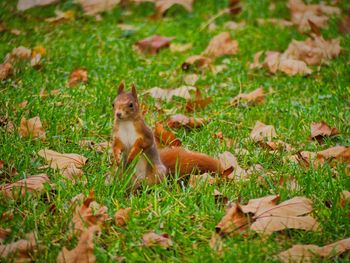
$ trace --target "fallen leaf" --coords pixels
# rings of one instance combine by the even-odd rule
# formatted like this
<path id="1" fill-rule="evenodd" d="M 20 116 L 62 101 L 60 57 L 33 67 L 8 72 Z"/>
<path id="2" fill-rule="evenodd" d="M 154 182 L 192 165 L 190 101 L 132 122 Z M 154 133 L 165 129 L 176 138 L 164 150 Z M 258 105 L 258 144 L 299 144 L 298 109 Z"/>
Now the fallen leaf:
<path id="1" fill-rule="evenodd" d="M 73 87 L 80 83 L 86 83 L 88 80 L 88 74 L 87 70 L 80 68 L 78 68 L 71 72 L 68 83 L 69 87 Z"/>
<path id="2" fill-rule="evenodd" d="M 196 90 L 196 88 L 192 86 L 181 86 L 181 87 L 174 89 L 164 89 L 156 87 L 150 89 L 144 92 L 143 94 L 148 94 L 155 99 L 157 99 L 169 101 L 175 96 L 183 98 L 187 100 L 191 98 L 190 92 Z"/>
<path id="3" fill-rule="evenodd" d="M 10 243 L 11 244 L 0 245 L 0 258 L 2 258 L 9 262 L 27 262 L 32 260 L 32 254 L 34 253 L 40 248 L 37 243 L 33 232 L 28 234 L 26 234 L 25 239 L 21 239 L 17 241 Z"/>
<path id="4" fill-rule="evenodd" d="M 74 213 L 71 224 L 71 228 L 74 232 L 78 234 L 83 233 L 89 228 L 93 226 L 97 226 L 101 224 L 109 218 L 107 212 L 108 208 L 106 206 L 102 206 L 95 201 L 94 200 L 94 193 L 95 192 L 91 191 L 88 198 L 84 202 L 81 206 L 77 206 Z"/>
<path id="5" fill-rule="evenodd" d="M 217 253 L 221 255 L 223 252 L 223 241 L 221 237 L 222 236 L 217 233 L 214 233 L 211 238 L 209 242 L 209 247 Z"/>
<path id="6" fill-rule="evenodd" d="M 111 148 L 110 142 L 106 141 L 98 143 L 95 142 L 91 140 L 82 140 L 78 142 L 79 145 L 91 148 L 92 149 L 96 150 L 96 152 L 102 153 L 106 151 Z"/>
<path id="7" fill-rule="evenodd" d="M 223 176 L 229 179 L 234 179 L 236 178 L 241 179 L 246 178 L 247 174 L 248 175 L 247 171 L 240 167 L 238 163 L 237 158 L 231 153 L 227 151 L 223 152 L 225 153 L 219 154 L 219 160 L 223 171 Z"/>
<path id="8" fill-rule="evenodd" d="M 288 76 L 301 75 L 307 75 L 312 73 L 312 70 L 308 68 L 305 62 L 299 60 L 291 59 L 281 59 L 279 63 L 278 69 L 283 72 L 287 74 Z"/>
<path id="9" fill-rule="evenodd" d="M 26 100 L 24 101 L 22 101 L 22 102 L 18 104 L 18 107 L 22 109 L 26 107 L 28 103 L 28 101 Z"/>
<path id="10" fill-rule="evenodd" d="M 242 100 L 246 102 L 251 105 L 261 104 L 264 102 L 265 96 L 264 92 L 263 87 L 259 87 L 259 88 L 249 93 L 242 93 L 230 100 L 230 104 L 232 105 L 236 105 Z"/>
<path id="11" fill-rule="evenodd" d="M 260 58 L 263 53 L 265 52 L 261 51 L 258 51 L 260 52 L 256 52 L 254 55 L 253 59 L 253 63 L 251 63 L 249 67 L 250 67 L 250 69 L 260 68 L 262 67 L 262 63 L 260 62 Z"/>
<path id="12" fill-rule="evenodd" d="M 323 121 L 322 121 L 318 123 L 312 123 L 311 126 L 311 139 L 314 139 L 320 142 L 321 141 L 325 138 L 323 137 L 328 137 L 336 135 L 340 133 L 336 128 L 331 128 L 328 124 Z"/>
<path id="13" fill-rule="evenodd" d="M 19 134 L 23 137 L 25 138 L 26 137 L 38 138 L 42 140 L 45 140 L 46 138 L 46 134 L 41 122 L 40 117 L 36 116 L 27 120 L 25 117 L 22 117 L 20 124 L 19 130 Z"/>
<path id="14" fill-rule="evenodd" d="M 172 246 L 173 244 L 173 243 L 169 237 L 168 234 L 164 234 L 160 235 L 155 233 L 156 232 L 151 231 L 143 235 L 142 238 L 144 245 L 148 247 L 156 246 L 160 246 L 164 248 L 168 248 Z"/>
<path id="15" fill-rule="evenodd" d="M 185 75 L 183 79 L 186 85 L 190 85 L 191 86 L 195 85 L 195 84 L 199 78 L 197 74 L 189 74 Z"/>
<path id="16" fill-rule="evenodd" d="M 58 0 L 19 0 L 17 4 L 17 10 L 22 11 L 29 9 L 36 6 L 43 6 L 51 4 L 58 2 L 60 1 Z"/>
<path id="17" fill-rule="evenodd" d="M 161 49 L 167 47 L 169 47 L 170 43 L 174 38 L 165 37 L 157 35 L 154 35 L 154 36 L 138 41 L 135 45 L 142 53 L 149 54 L 155 54 Z"/>
<path id="18" fill-rule="evenodd" d="M 0 193 L 1 193 L 6 197 L 15 199 L 20 196 L 25 196 L 27 192 L 31 193 L 36 192 L 38 193 L 45 189 L 44 188 L 44 184 L 51 182 L 46 174 L 39 174 L 37 175 L 33 175 L 21 180 L 3 185 L 0 186 Z"/>
<path id="19" fill-rule="evenodd" d="M 82 7 L 86 15 L 95 15 L 101 12 L 108 11 L 112 10 L 116 5 L 120 3 L 120 0 L 76 0 L 76 3 L 79 3 Z"/>
<path id="20" fill-rule="evenodd" d="M 242 22 L 237 23 L 234 21 L 228 21 L 224 23 L 224 28 L 228 30 L 234 30 L 243 29 L 245 27 L 246 23 L 245 21 L 240 21 Z"/>
<path id="21" fill-rule="evenodd" d="M 77 246 L 73 250 L 69 250 L 65 247 L 61 250 L 57 257 L 57 263 L 92 263 L 96 262 L 96 258 L 94 254 L 94 245 L 93 240 L 95 235 L 100 233 L 101 229 L 97 226 L 91 226 L 84 230 L 81 234 L 79 238 Z"/>
<path id="22" fill-rule="evenodd" d="M 3 243 L 4 240 L 8 237 L 11 232 L 11 230 L 7 229 L 0 228 L 0 244 Z"/>
<path id="23" fill-rule="evenodd" d="M 87 163 L 87 158 L 81 155 L 71 153 L 67 154 L 62 154 L 52 150 L 47 149 L 43 149 L 38 152 L 38 155 L 45 159 L 49 164 L 51 168 L 56 169 L 63 169 L 67 168 L 72 167 L 72 165 L 78 168 L 80 168 L 85 165 L 86 161 Z"/>
<path id="24" fill-rule="evenodd" d="M 268 146 L 269 149 L 273 151 L 280 150 L 284 150 L 288 152 L 294 151 L 294 149 L 291 145 L 280 140 L 276 140 L 278 141 L 271 141 L 264 143 L 263 147 L 264 146 Z"/>
<path id="25" fill-rule="evenodd" d="M 182 44 L 171 43 L 169 47 L 171 52 L 175 53 L 177 52 L 181 53 L 186 51 L 192 48 L 192 43 Z"/>
<path id="26" fill-rule="evenodd" d="M 291 156 L 290 156 L 288 160 L 295 163 L 300 165 L 303 167 L 309 168 L 311 165 L 315 167 L 316 167 L 320 164 L 317 162 L 316 163 L 317 155 L 317 154 L 313 152 L 305 151 L 301 151 L 296 154 Z"/>
<path id="27" fill-rule="evenodd" d="M 279 196 L 273 195 L 269 195 L 271 196 L 266 196 L 261 198 L 253 199 L 249 200 L 248 204 L 246 205 L 242 205 L 240 206 L 243 213 L 247 213 L 258 214 L 261 212 L 261 209 L 271 208 L 275 206 L 277 203 L 279 199 Z"/>
<path id="28" fill-rule="evenodd" d="M 229 32 L 223 32 L 213 38 L 209 43 L 208 46 L 201 55 L 212 59 L 225 55 L 233 55 L 237 53 L 238 51 L 238 43 L 236 40 L 232 40 Z"/>
<path id="29" fill-rule="evenodd" d="M 350 32 L 350 9 L 348 10 L 347 11 L 347 15 L 340 21 L 339 21 L 338 25 L 339 31 L 343 34 L 349 34 Z"/>
<path id="30" fill-rule="evenodd" d="M 121 23 L 117 25 L 118 27 L 119 28 L 124 31 L 137 31 L 138 29 L 137 27 L 129 24 L 121 24 Z"/>
<path id="31" fill-rule="evenodd" d="M 83 175 L 83 171 L 75 166 L 76 165 L 72 165 L 72 166 L 65 168 L 61 170 L 61 174 L 68 179 L 74 182 L 75 183 L 77 178 L 79 178 Z"/>
<path id="32" fill-rule="evenodd" d="M 334 159 L 344 162 L 350 163 L 350 147 L 340 146 L 335 146 L 319 152 L 317 152 L 317 159 L 322 163 L 323 163 L 327 160 L 331 160 Z"/>
<path id="33" fill-rule="evenodd" d="M 158 13 L 162 14 L 168 10 L 171 7 L 176 4 L 181 6 L 185 8 L 188 12 L 192 12 L 192 7 L 194 0 L 156 0 L 155 2 Z"/>
<path id="34" fill-rule="evenodd" d="M 259 121 L 257 121 L 254 127 L 251 132 L 250 136 L 255 142 L 259 142 L 270 141 L 273 140 L 271 139 L 277 136 L 274 126 L 270 125 L 266 125 L 263 123 Z"/>
<path id="35" fill-rule="evenodd" d="M 177 115 L 170 116 L 170 117 L 167 123 L 170 128 L 177 128 L 182 127 L 193 128 L 197 128 L 202 127 L 205 123 L 204 119 L 200 118 L 188 117 L 182 114 L 175 114 Z"/>
<path id="36" fill-rule="evenodd" d="M 278 26 L 283 27 L 288 27 L 293 26 L 293 23 L 290 21 L 284 19 L 272 18 L 263 19 L 259 18 L 260 19 L 257 19 L 258 24 L 261 25 L 269 24 Z"/>
<path id="37" fill-rule="evenodd" d="M 155 128 L 154 135 L 158 143 L 171 146 L 179 146 L 181 145 L 181 141 L 177 138 L 176 138 L 175 134 L 170 131 L 166 130 L 165 129 L 163 125 L 161 123 L 157 122 L 155 126 Z"/>
<path id="38" fill-rule="evenodd" d="M 12 73 L 13 67 L 12 69 L 12 64 L 8 62 L 4 62 L 6 63 L 0 64 L 0 81 L 3 80 L 4 80 L 9 77 Z"/>
<path id="39" fill-rule="evenodd" d="M 184 71 L 189 70 L 191 66 L 202 69 L 207 68 L 212 62 L 212 60 L 211 59 L 201 55 L 195 55 L 187 58 L 185 62 L 181 66 Z"/>
<path id="40" fill-rule="evenodd" d="M 131 208 L 121 208 L 115 213 L 114 217 L 116 225 L 120 227 L 125 226 L 127 221 L 129 220 L 129 214 L 131 210 Z"/>
<path id="41" fill-rule="evenodd" d="M 206 184 L 211 185 L 215 183 L 215 178 L 210 175 L 211 174 L 206 173 L 199 175 L 190 174 L 189 184 L 191 187 L 195 187 L 200 186 Z"/>
<path id="42" fill-rule="evenodd" d="M 75 13 L 73 10 L 69 10 L 64 12 L 60 10 L 55 10 L 55 17 L 46 18 L 45 21 L 51 23 L 55 23 L 68 20 L 74 19 Z"/>
<path id="43" fill-rule="evenodd" d="M 189 112 L 193 112 L 197 110 L 203 109 L 204 108 L 212 102 L 212 97 L 208 97 L 204 98 L 200 97 L 197 97 L 197 98 L 187 101 L 186 106 L 186 111 Z"/>
<path id="44" fill-rule="evenodd" d="M 241 208 L 238 203 L 233 203 L 226 209 L 224 217 L 221 220 L 216 226 L 215 228 L 217 233 L 221 234 L 238 233 L 244 232 L 247 229 L 249 225 L 249 221 L 247 216 L 242 212 Z"/>
<path id="45" fill-rule="evenodd" d="M 315 245 L 295 245 L 291 248 L 278 254 L 276 257 L 283 262 L 313 262 L 317 259 L 318 262 L 320 257 L 325 258 L 329 258 L 337 256 L 342 254 L 350 249 L 350 237 L 322 247 Z"/>
<path id="46" fill-rule="evenodd" d="M 343 190 L 340 195 L 340 205 L 341 207 L 345 207 L 345 206 L 350 204 L 350 192 L 345 190 Z"/>

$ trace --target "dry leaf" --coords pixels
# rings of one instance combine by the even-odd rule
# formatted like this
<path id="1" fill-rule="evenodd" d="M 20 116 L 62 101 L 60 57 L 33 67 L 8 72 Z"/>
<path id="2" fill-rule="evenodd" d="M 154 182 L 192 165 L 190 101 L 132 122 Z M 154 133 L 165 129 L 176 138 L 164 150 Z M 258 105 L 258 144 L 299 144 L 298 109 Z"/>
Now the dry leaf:
<path id="1" fill-rule="evenodd" d="M 293 23 L 290 21 L 282 19 L 274 18 L 269 18 L 265 19 L 257 19 L 258 24 L 261 25 L 270 24 L 282 27 L 288 27 L 293 26 Z"/>
<path id="2" fill-rule="evenodd" d="M 318 123 L 312 123 L 311 126 L 311 139 L 314 139 L 320 142 L 321 141 L 322 141 L 324 137 L 328 137 L 336 135 L 340 133 L 336 128 L 331 128 L 328 124 L 323 121 L 322 121 Z"/>
<path id="3" fill-rule="evenodd" d="M 235 156 L 231 153 L 227 151 L 225 151 L 225 152 L 219 155 L 219 160 L 223 171 L 223 176 L 229 179 L 236 179 L 234 178 L 242 179 L 246 178 L 248 174 L 248 172 L 239 166 L 238 162 Z"/>
<path id="4" fill-rule="evenodd" d="M 168 248 L 172 246 L 173 244 L 168 235 L 169 234 L 164 234 L 160 235 L 155 233 L 156 232 L 151 231 L 143 235 L 142 239 L 144 243 L 145 246 L 149 247 L 157 245 L 162 247 L 164 248 Z"/>
<path id="5" fill-rule="evenodd" d="M 147 54 L 147 53 L 151 54 L 155 54 L 161 49 L 167 47 L 169 47 L 170 43 L 174 38 L 172 37 L 170 38 L 157 35 L 155 35 L 153 36 L 136 42 L 135 46 L 143 53 Z"/>
<path id="6" fill-rule="evenodd" d="M 210 175 L 211 174 L 205 173 L 204 174 L 198 175 L 191 174 L 190 177 L 189 181 L 189 185 L 193 187 L 200 186 L 206 184 L 211 185 L 215 183 L 215 178 Z"/>
<path id="7" fill-rule="evenodd" d="M 73 250 L 69 250 L 65 247 L 61 250 L 57 257 L 57 263 L 92 263 L 96 262 L 96 258 L 94 255 L 94 245 L 93 240 L 95 235 L 100 233 L 101 229 L 97 226 L 91 226 L 84 230 L 81 234 L 79 238 L 77 246 Z"/>
<path id="8" fill-rule="evenodd" d="M 197 95 L 197 98 L 187 101 L 186 106 L 186 110 L 187 112 L 191 112 L 205 108 L 208 105 L 212 102 L 212 97 L 203 98 L 199 96 L 199 98 Z"/>
<path id="9" fill-rule="evenodd" d="M 276 257 L 283 262 L 314 262 L 317 258 L 319 262 L 319 257 L 326 258 L 330 258 L 342 254 L 350 249 L 350 237 L 325 246 L 321 247 L 314 245 L 295 245 L 291 248 L 278 254 Z"/>
<path id="10" fill-rule="evenodd" d="M 3 243 L 3 242 L 8 236 L 11 232 L 11 230 L 7 229 L 0 228 L 0 244 Z"/>
<path id="11" fill-rule="evenodd" d="M 69 10 L 64 12 L 59 10 L 55 10 L 55 17 L 47 18 L 45 20 L 46 22 L 53 23 L 61 22 L 62 21 L 74 19 L 75 13 L 73 10 Z"/>
<path id="12" fill-rule="evenodd" d="M 261 209 L 269 208 L 274 207 L 277 203 L 279 199 L 279 196 L 273 195 L 269 196 L 266 196 L 261 198 L 253 199 L 249 200 L 248 204 L 246 205 L 242 205 L 240 206 L 243 213 L 247 213 L 258 214 L 261 212 Z"/>
<path id="13" fill-rule="evenodd" d="M 260 63 L 260 58 L 263 53 L 265 52 L 262 51 L 258 51 L 260 52 L 257 52 L 254 54 L 253 63 L 251 63 L 249 67 L 250 67 L 250 69 L 260 68 L 262 67 L 262 63 Z"/>
<path id="14" fill-rule="evenodd" d="M 68 83 L 69 87 L 73 87 L 79 84 L 80 83 L 86 83 L 88 80 L 88 74 L 87 70 L 80 68 L 78 68 L 71 72 Z"/>
<path id="15" fill-rule="evenodd" d="M 284 150 L 288 152 L 294 151 L 294 149 L 291 145 L 280 140 L 276 140 L 278 141 L 270 141 L 263 144 L 262 146 L 267 146 L 270 150 L 274 151 L 279 150 Z"/>
<path id="16" fill-rule="evenodd" d="M 175 53 L 178 52 L 182 53 L 192 48 L 192 43 L 184 44 L 179 44 L 171 43 L 169 47 L 171 52 Z"/>
<path id="17" fill-rule="evenodd" d="M 102 206 L 95 201 L 94 200 L 94 193 L 95 192 L 91 191 L 88 198 L 84 202 L 80 207 L 75 207 L 75 212 L 73 216 L 71 224 L 71 228 L 75 233 L 79 234 L 84 232 L 88 228 L 93 226 L 97 226 L 101 224 L 108 219 L 107 208 L 106 206 Z"/>
<path id="18" fill-rule="evenodd" d="M 6 262 L 25 262 L 32 261 L 30 260 L 34 257 L 30 256 L 38 249 L 39 249 L 38 245 L 35 239 L 34 233 L 29 233 L 28 235 L 27 233 L 25 239 L 22 239 L 12 243 L 4 245 L 0 245 L 0 258 L 6 259 Z"/>
<path id="19" fill-rule="evenodd" d="M 238 203 L 233 203 L 226 209 L 224 217 L 221 220 L 216 226 L 216 232 L 222 234 L 236 233 L 240 233 L 246 230 L 249 225 L 249 221 L 247 216 L 242 212 L 241 208 Z"/>
<path id="20" fill-rule="evenodd" d="M 120 227 L 125 226 L 127 221 L 129 220 L 129 214 L 131 210 L 131 208 L 121 208 L 115 213 L 114 217 L 116 225 Z"/>
<path id="21" fill-rule="evenodd" d="M 116 5 L 120 3 L 120 0 L 75 0 L 77 4 L 78 3 L 81 4 L 82 7 L 86 15 L 95 15 L 101 12 L 108 11 L 112 10 Z"/>
<path id="22" fill-rule="evenodd" d="M 272 139 L 273 138 L 277 136 L 274 126 L 270 125 L 266 125 L 263 123 L 259 121 L 257 121 L 250 135 L 251 139 L 252 139 L 256 142 L 258 142 L 271 141 Z"/>
<path id="23" fill-rule="evenodd" d="M 156 0 L 155 2 L 158 13 L 162 14 L 168 10 L 171 7 L 176 4 L 179 5 L 180 5 L 185 8 L 188 12 L 192 12 L 192 7 L 194 0 Z"/>
<path id="24" fill-rule="evenodd" d="M 9 198 L 13 198 L 15 199 L 20 196 L 25 196 L 27 192 L 39 192 L 43 190 L 44 190 L 44 184 L 51 182 L 46 174 L 37 174 L 39 175 L 34 175 L 18 181 L 0 186 L 0 193 Z"/>
<path id="25" fill-rule="evenodd" d="M 83 171 L 75 166 L 76 165 L 72 165 L 72 166 L 65 168 L 61 170 L 61 174 L 68 179 L 73 181 L 74 183 L 76 182 L 76 178 L 80 178 L 83 174 Z"/>
<path id="26" fill-rule="evenodd" d="M 181 97 L 187 100 L 191 98 L 190 91 L 195 91 L 196 89 L 195 87 L 191 86 L 181 86 L 181 87 L 174 89 L 164 89 L 156 87 L 150 89 L 144 92 L 143 94 L 148 94 L 155 99 L 170 101 L 174 96 Z"/>
<path id="27" fill-rule="evenodd" d="M 233 55 L 237 53 L 238 51 L 238 43 L 236 40 L 232 40 L 229 32 L 223 32 L 216 36 L 210 41 L 208 46 L 201 55 L 212 59 L 225 55 Z"/>
<path id="28" fill-rule="evenodd" d="M 160 122 L 156 123 L 155 128 L 154 135 L 158 143 L 171 146 L 181 146 L 181 141 L 177 138 L 176 138 L 175 134 L 170 131 L 165 130 L 164 126 L 160 123 L 158 123 Z"/>
<path id="29" fill-rule="evenodd" d="M 167 124 L 171 128 L 187 127 L 190 128 L 197 128 L 202 127 L 205 123 L 204 119 L 200 118 L 188 117 L 182 114 L 177 114 L 170 117 Z"/>
<path id="30" fill-rule="evenodd" d="M 264 102 L 265 96 L 264 91 L 262 87 L 259 87 L 259 88 L 249 93 L 242 93 L 230 100 L 230 104 L 232 105 L 236 105 L 238 104 L 240 100 L 246 101 L 248 104 L 252 105 L 261 104 Z"/>
<path id="31" fill-rule="evenodd" d="M 51 4 L 58 2 L 60 1 L 58 0 L 18 0 L 17 7 L 17 8 L 19 11 L 23 11 L 31 8 L 37 6 L 43 6 Z"/>
<path id="32" fill-rule="evenodd" d="M 92 149 L 96 150 L 96 152 L 102 153 L 106 151 L 111 148 L 110 142 L 106 141 L 105 142 L 95 143 L 94 141 L 90 140 L 82 140 L 78 142 L 79 145 L 88 147 Z"/>
<path id="33" fill-rule="evenodd" d="M 340 146 L 335 146 L 319 152 L 317 154 L 317 159 L 322 163 L 323 163 L 327 160 L 331 160 L 334 159 L 344 162 L 350 163 L 350 147 Z"/>
<path id="34" fill-rule="evenodd" d="M 67 154 L 63 154 L 47 149 L 43 149 L 38 152 L 38 155 L 44 158 L 49 164 L 51 168 L 56 169 L 63 169 L 67 168 L 72 167 L 72 165 L 78 168 L 80 168 L 85 165 L 86 161 L 87 163 L 87 158 L 81 155 L 71 153 Z"/>
<path id="35" fill-rule="evenodd" d="M 350 8 L 347 12 L 347 15 L 342 19 L 344 20 L 339 21 L 338 25 L 339 31 L 343 34 L 349 34 L 350 32 Z"/>
<path id="36" fill-rule="evenodd" d="M 308 68 L 305 62 L 299 60 L 291 59 L 281 59 L 279 63 L 278 69 L 283 72 L 287 74 L 288 76 L 301 75 L 307 75 L 312 73 L 312 70 Z"/>
<path id="37" fill-rule="evenodd" d="M 195 85 L 195 84 L 199 78 L 197 74 L 189 74 L 185 75 L 183 79 L 186 85 L 190 85 L 191 86 Z"/>
<path id="38" fill-rule="evenodd" d="M 214 233 L 211 238 L 209 242 L 209 244 L 210 248 L 216 252 L 216 253 L 221 254 L 222 254 L 223 250 L 223 241 L 220 234 Z"/>
<path id="39" fill-rule="evenodd" d="M 316 161 L 317 155 L 317 154 L 313 152 L 305 151 L 301 151 L 294 155 L 290 156 L 288 160 L 295 163 L 300 165 L 303 167 L 309 168 L 312 164 L 315 168 L 316 167 L 320 164 Z"/>
<path id="40" fill-rule="evenodd" d="M 350 192 L 345 190 L 343 190 L 340 195 L 340 205 L 341 207 L 345 207 L 345 206 L 350 204 Z"/>
<path id="41" fill-rule="evenodd" d="M 6 63 L 0 64 L 0 81 L 4 80 L 9 77 L 12 73 L 12 64 L 8 62 L 4 62 Z"/>
<path id="42" fill-rule="evenodd" d="M 27 120 L 25 117 L 22 117 L 20 124 L 19 130 L 19 134 L 23 137 L 41 138 L 39 139 L 44 140 L 46 139 L 46 134 L 41 122 L 40 117 L 37 116 Z"/>
<path id="43" fill-rule="evenodd" d="M 189 70 L 190 67 L 193 66 L 197 68 L 203 69 L 208 67 L 211 63 L 213 61 L 209 58 L 205 57 L 201 55 L 195 55 L 187 58 L 185 62 L 181 66 L 183 70 Z"/>

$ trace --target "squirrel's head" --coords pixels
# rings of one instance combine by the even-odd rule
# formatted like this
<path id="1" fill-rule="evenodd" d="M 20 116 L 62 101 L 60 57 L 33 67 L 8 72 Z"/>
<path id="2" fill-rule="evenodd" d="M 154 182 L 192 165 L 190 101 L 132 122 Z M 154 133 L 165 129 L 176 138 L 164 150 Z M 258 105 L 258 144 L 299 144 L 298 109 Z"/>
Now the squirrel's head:
<path id="1" fill-rule="evenodd" d="M 118 91 L 118 95 L 113 102 L 112 107 L 113 105 L 115 119 L 120 120 L 131 120 L 135 118 L 140 112 L 139 110 L 139 106 L 136 89 L 134 85 L 132 83 L 131 88 L 131 92 L 125 92 L 124 90 L 125 86 L 123 81 L 120 85 L 119 83 Z"/>

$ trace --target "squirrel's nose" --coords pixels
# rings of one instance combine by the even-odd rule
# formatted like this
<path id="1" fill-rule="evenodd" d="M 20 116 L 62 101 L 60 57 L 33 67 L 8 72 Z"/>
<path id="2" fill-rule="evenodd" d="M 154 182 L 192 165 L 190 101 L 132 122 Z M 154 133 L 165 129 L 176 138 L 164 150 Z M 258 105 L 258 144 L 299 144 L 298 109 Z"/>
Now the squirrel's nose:
<path id="1" fill-rule="evenodd" d="M 117 112 L 117 114 L 116 114 L 118 118 L 121 118 L 122 117 L 122 113 L 121 112 Z"/>

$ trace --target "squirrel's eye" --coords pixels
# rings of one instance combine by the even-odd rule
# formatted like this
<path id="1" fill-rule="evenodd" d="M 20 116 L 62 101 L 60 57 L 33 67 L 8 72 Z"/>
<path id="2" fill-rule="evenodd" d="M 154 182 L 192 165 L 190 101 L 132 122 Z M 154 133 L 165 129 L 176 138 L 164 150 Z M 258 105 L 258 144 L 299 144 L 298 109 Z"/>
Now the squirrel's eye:
<path id="1" fill-rule="evenodd" d="M 133 103 L 130 103 L 129 106 L 131 109 L 133 107 Z"/>

